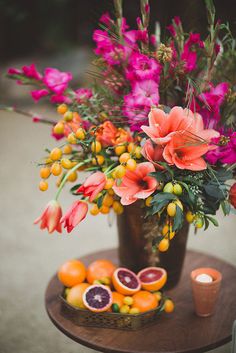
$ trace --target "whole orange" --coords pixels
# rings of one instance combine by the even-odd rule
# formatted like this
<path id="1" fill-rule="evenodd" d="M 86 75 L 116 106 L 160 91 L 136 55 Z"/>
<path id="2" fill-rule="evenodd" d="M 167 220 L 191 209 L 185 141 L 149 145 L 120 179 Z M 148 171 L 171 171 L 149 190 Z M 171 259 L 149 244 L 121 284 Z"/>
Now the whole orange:
<path id="1" fill-rule="evenodd" d="M 133 295 L 133 303 L 132 307 L 138 308 L 140 312 L 145 312 L 154 309 L 158 306 L 158 302 L 156 296 L 153 294 L 147 291 L 140 291 Z"/>
<path id="2" fill-rule="evenodd" d="M 58 277 L 61 282 L 67 287 L 72 287 L 80 283 L 84 282 L 84 281 L 86 277 L 86 269 L 84 265 L 81 261 L 77 260 L 73 259 L 75 260 L 69 260 L 60 267 L 58 271 Z"/>
<path id="3" fill-rule="evenodd" d="M 103 259 L 101 259 L 93 262 L 88 266 L 87 271 L 87 281 L 91 284 L 93 284 L 95 280 L 99 280 L 104 277 L 112 277 L 113 272 L 115 271 L 116 267 L 111 261 Z"/>
<path id="4" fill-rule="evenodd" d="M 112 302 L 113 304 L 117 304 L 119 307 L 120 309 L 121 307 L 124 303 L 123 302 L 125 297 L 123 297 L 125 296 L 115 291 L 113 292 L 112 293 Z"/>
<path id="5" fill-rule="evenodd" d="M 82 297 L 84 292 L 90 285 L 91 284 L 85 283 L 81 283 L 72 287 L 69 291 L 66 298 L 67 302 L 72 305 L 79 308 L 86 309 L 85 305 L 84 305 Z"/>

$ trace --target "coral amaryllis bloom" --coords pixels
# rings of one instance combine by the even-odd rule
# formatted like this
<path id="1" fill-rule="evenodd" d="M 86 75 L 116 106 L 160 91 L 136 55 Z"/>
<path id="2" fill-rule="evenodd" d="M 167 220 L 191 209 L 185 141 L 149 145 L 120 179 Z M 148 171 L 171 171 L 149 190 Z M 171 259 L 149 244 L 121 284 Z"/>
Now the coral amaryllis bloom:
<path id="1" fill-rule="evenodd" d="M 88 177 L 84 183 L 84 184 L 79 187 L 77 191 L 77 193 L 81 193 L 85 196 L 87 196 L 89 197 L 89 201 L 92 202 L 96 197 L 103 189 L 106 183 L 106 177 L 104 173 L 100 172 L 96 172 Z"/>
<path id="2" fill-rule="evenodd" d="M 204 155 L 211 149 L 211 146 L 204 142 L 200 138 L 199 140 L 195 139 L 190 135 L 186 132 L 181 133 L 181 132 L 172 136 L 171 141 L 165 146 L 163 154 L 164 159 L 171 165 L 175 165 L 178 169 L 186 169 L 194 171 L 198 171 L 206 169 L 207 165 L 205 161 L 202 157 Z"/>
<path id="3" fill-rule="evenodd" d="M 121 203 L 124 205 L 128 205 L 133 203 L 139 199 L 145 199 L 153 193 L 157 189 L 158 184 L 155 178 L 149 176 L 149 172 L 150 173 L 155 171 L 154 165 L 149 162 L 145 162 L 137 165 L 137 168 L 133 171 L 126 170 L 126 174 L 122 179 L 122 183 L 118 187 L 117 183 L 113 188 L 116 194 L 121 197 Z"/>
<path id="4" fill-rule="evenodd" d="M 149 115 L 149 126 L 142 126 L 142 130 L 157 144 L 166 145 L 172 138 L 172 136 L 178 132 L 182 132 L 187 131 L 192 133 L 203 139 L 210 141 L 212 138 L 220 135 L 214 130 L 204 130 L 202 118 L 198 113 L 194 113 L 190 110 L 181 108 L 176 106 L 177 107 L 172 108 L 169 114 L 167 114 L 163 111 L 159 109 L 152 109 Z"/>
<path id="5" fill-rule="evenodd" d="M 49 233 L 51 233 L 55 231 L 55 230 L 61 233 L 61 227 L 60 220 L 62 216 L 62 211 L 60 205 L 56 200 L 51 200 L 47 205 L 41 216 L 34 221 L 34 224 L 41 222 L 40 228 L 43 229 L 47 228 Z"/>
<path id="6" fill-rule="evenodd" d="M 234 183 L 231 187 L 229 193 L 229 200 L 233 207 L 236 209 L 236 183 Z"/>
<path id="7" fill-rule="evenodd" d="M 164 161 L 163 154 L 163 147 L 159 145 L 153 145 L 152 141 L 149 138 L 145 143 L 143 147 L 141 152 L 145 159 L 146 159 L 150 162 L 156 167 L 160 169 L 164 169 L 164 167 L 157 163 L 163 161 Z"/>
<path id="8" fill-rule="evenodd" d="M 86 202 L 78 200 L 80 201 L 78 201 L 73 202 L 73 203 L 62 218 L 61 217 L 60 223 L 63 223 L 64 221 L 64 228 L 67 228 L 67 232 L 70 233 L 74 228 L 77 225 L 86 217 L 88 210 L 88 205 Z"/>

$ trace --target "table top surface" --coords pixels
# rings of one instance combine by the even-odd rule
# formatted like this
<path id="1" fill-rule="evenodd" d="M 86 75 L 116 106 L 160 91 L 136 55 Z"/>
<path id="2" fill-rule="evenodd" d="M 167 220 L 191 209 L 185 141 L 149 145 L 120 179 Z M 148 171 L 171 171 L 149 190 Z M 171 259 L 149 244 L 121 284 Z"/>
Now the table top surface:
<path id="1" fill-rule="evenodd" d="M 230 341 L 233 322 L 236 318 L 236 268 L 221 260 L 211 256 L 192 251 L 188 251 L 186 255 L 183 272 L 179 284 L 174 289 L 164 292 L 174 300 L 175 304 L 175 311 L 171 314 L 162 313 L 159 321 L 152 325 L 135 331 L 126 331 L 110 329 L 77 326 L 61 313 L 61 301 L 59 296 L 62 292 L 63 288 L 56 275 L 52 278 L 48 285 L 45 296 L 45 301 L 46 309 L 50 318 L 57 328 L 72 339 L 81 344 L 102 352 L 143 353 L 191 353 L 204 352 L 222 345 Z M 199 267 L 212 267 L 220 271 L 223 276 L 222 285 L 217 307 L 213 316 L 205 318 L 195 316 L 191 290 L 190 273 L 192 270 Z M 94 260 L 100 258 L 111 259 L 114 263 L 118 263 L 117 254 L 116 249 L 112 249 L 87 255 L 80 259 L 87 265 Z"/>

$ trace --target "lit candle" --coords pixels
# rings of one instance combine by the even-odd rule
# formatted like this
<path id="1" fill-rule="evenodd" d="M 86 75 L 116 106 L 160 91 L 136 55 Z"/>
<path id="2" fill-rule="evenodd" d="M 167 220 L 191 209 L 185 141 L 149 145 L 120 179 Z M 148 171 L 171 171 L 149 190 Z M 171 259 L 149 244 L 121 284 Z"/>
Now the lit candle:
<path id="1" fill-rule="evenodd" d="M 213 282 L 213 279 L 210 275 L 202 273 L 203 274 L 199 274 L 196 278 L 195 277 L 196 281 L 203 283 L 209 283 Z"/>

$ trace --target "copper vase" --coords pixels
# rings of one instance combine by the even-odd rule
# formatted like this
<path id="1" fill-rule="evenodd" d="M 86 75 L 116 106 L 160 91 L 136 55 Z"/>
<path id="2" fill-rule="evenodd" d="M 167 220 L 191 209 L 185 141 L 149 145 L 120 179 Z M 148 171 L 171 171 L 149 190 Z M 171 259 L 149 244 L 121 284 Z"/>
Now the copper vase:
<path id="1" fill-rule="evenodd" d="M 145 211 L 138 202 L 135 203 L 124 208 L 124 213 L 117 217 L 118 232 L 119 240 L 119 257 L 121 265 L 129 268 L 136 272 L 148 266 L 159 266 L 165 268 L 168 273 L 168 280 L 166 285 L 167 289 L 176 286 L 180 278 L 186 251 L 186 246 L 189 228 L 189 224 L 185 222 L 182 228 L 170 242 L 170 246 L 167 252 L 153 251 L 153 240 L 160 232 L 161 228 L 156 215 L 145 219 Z"/>

